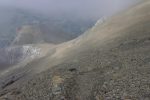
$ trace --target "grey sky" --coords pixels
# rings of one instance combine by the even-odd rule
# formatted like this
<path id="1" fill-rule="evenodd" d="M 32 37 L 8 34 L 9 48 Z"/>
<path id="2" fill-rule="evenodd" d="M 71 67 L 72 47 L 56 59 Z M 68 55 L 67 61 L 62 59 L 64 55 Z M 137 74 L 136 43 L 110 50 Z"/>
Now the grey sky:
<path id="1" fill-rule="evenodd" d="M 83 16 L 89 16 L 94 17 L 98 16 L 107 15 L 111 14 L 121 9 L 123 9 L 132 4 L 136 1 L 140 1 L 138 0 L 0 0 L 0 5 L 13 6 L 18 7 L 35 11 L 38 11 L 43 13 L 52 14 L 66 13 L 71 14 L 71 13 Z"/>

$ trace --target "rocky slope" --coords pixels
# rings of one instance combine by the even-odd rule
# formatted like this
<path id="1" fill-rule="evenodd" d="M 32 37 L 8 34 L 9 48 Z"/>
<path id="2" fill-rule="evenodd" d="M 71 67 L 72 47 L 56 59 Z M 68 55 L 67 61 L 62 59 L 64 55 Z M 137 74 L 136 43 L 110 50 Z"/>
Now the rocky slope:
<path id="1" fill-rule="evenodd" d="M 18 78 L 13 81 L 6 82 L 0 94 L 0 99 L 21 100 L 149 100 L 150 98 L 149 93 L 150 95 L 150 67 L 149 69 L 150 61 L 150 28 L 149 30 L 150 22 L 150 12 L 149 14 L 150 6 L 150 1 L 146 0 L 140 4 L 126 11 L 106 20 L 103 24 L 98 24 L 90 30 L 78 38 L 68 42 L 55 46 L 50 50 L 48 52 L 45 57 L 29 63 L 25 67 L 35 68 L 37 72 L 45 71 L 40 73 L 28 80 L 28 82 L 22 81 L 21 84 Z M 21 86 L 16 86 L 19 82 Z"/>

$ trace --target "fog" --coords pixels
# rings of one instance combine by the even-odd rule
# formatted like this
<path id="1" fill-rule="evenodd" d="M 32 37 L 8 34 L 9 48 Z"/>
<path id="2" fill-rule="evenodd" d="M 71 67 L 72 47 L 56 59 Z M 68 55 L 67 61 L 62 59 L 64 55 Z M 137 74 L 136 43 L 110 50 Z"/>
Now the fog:
<path id="1" fill-rule="evenodd" d="M 84 18 L 97 18 L 103 16 L 108 16 L 113 14 L 130 6 L 133 4 L 134 4 L 140 0 L 0 0 L 0 6 L 8 6 L 20 8 L 25 9 L 32 11 L 41 13 L 49 15 L 57 15 L 61 14 L 68 15 L 76 16 Z"/>

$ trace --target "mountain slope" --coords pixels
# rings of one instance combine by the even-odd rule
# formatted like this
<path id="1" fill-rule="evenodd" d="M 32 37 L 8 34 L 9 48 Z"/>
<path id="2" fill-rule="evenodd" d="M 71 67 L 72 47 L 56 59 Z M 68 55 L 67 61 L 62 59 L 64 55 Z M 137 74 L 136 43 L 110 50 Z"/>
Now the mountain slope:
<path id="1" fill-rule="evenodd" d="M 53 48 L 55 52 L 47 54 L 43 59 L 40 59 L 34 62 L 29 63 L 26 67 L 30 67 L 38 69 L 45 69 L 45 71 L 33 77 L 26 83 L 17 88 L 10 90 L 6 87 L 1 94 L 1 98 L 7 97 L 11 99 L 14 98 L 17 100 L 61 100 L 59 99 L 66 100 L 126 100 L 130 99 L 133 100 L 150 100 L 149 94 L 150 74 L 149 70 L 150 60 L 150 28 L 149 30 L 150 22 L 150 12 L 149 14 L 150 6 L 150 2 L 145 0 L 144 2 L 132 8 L 128 11 L 122 13 L 109 19 L 102 24 L 98 24 L 90 30 L 78 38 L 69 42 L 61 44 Z M 14 83 L 9 85 L 16 85 Z M 46 70 L 47 68 L 50 70 Z"/>

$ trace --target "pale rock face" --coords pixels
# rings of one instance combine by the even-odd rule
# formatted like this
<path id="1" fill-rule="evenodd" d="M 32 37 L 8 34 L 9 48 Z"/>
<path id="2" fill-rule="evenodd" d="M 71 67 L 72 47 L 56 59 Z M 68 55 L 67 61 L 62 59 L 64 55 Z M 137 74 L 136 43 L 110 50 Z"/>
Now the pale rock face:
<path id="1" fill-rule="evenodd" d="M 21 62 L 27 60 L 29 61 L 39 57 L 42 56 L 41 51 L 41 49 L 40 48 L 28 45 L 25 46 L 11 47 L 3 49 L 0 50 L 0 53 L 1 51 L 2 55 L 0 55 L 0 65 L 1 65 L 0 69 L 2 69 L 11 65 L 13 65 Z"/>
<path id="2" fill-rule="evenodd" d="M 41 49 L 36 47 L 28 46 L 24 46 L 22 47 L 23 51 L 22 49 L 23 53 L 22 59 L 30 58 L 33 59 L 36 57 L 41 55 L 40 51 L 41 53 Z"/>

